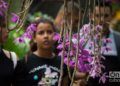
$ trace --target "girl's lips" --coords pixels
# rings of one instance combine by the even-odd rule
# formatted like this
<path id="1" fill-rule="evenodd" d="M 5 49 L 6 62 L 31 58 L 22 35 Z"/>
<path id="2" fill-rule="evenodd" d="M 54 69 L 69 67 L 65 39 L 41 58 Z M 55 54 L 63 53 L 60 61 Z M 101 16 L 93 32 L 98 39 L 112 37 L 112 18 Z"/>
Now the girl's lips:
<path id="1" fill-rule="evenodd" d="M 50 44 L 49 41 L 44 41 L 43 43 L 46 45 Z"/>

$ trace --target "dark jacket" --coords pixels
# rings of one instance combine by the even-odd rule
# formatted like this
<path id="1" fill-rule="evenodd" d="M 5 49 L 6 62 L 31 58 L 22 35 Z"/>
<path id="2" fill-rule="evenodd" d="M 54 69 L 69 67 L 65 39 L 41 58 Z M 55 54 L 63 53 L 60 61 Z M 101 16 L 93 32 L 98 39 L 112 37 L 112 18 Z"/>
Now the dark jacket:
<path id="1" fill-rule="evenodd" d="M 107 56 L 106 54 L 105 59 L 103 62 L 104 66 L 106 67 L 104 71 L 105 72 L 107 73 L 109 77 L 108 78 L 105 84 L 101 83 L 99 83 L 99 78 L 94 78 L 96 79 L 90 78 L 88 81 L 88 82 L 87 86 L 120 86 L 120 77 L 119 79 L 117 78 L 112 79 L 114 78 L 110 78 L 111 75 L 110 74 L 112 71 L 113 75 L 112 77 L 117 77 L 113 74 L 117 74 L 114 72 L 118 72 L 119 74 L 119 78 L 120 76 L 120 33 L 113 30 L 113 35 L 116 47 L 117 52 L 117 56 Z"/>

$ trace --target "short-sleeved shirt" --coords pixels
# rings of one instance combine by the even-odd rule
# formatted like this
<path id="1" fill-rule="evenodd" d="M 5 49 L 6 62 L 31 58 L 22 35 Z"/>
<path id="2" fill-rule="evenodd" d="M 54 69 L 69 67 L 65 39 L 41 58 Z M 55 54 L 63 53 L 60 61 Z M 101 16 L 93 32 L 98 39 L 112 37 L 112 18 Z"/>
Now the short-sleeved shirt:
<path id="1" fill-rule="evenodd" d="M 31 54 L 31 55 L 27 57 L 27 61 L 23 60 L 19 61 L 18 64 L 17 68 L 16 69 L 16 80 L 17 80 L 16 84 L 18 84 L 15 86 L 44 86 L 42 85 L 46 83 L 48 84 L 50 85 L 44 85 L 47 86 L 58 86 L 59 76 L 60 78 L 60 71 L 61 73 L 60 69 L 61 59 L 60 57 L 55 57 L 48 59 L 47 59 L 43 57 L 38 57 L 37 55 L 33 54 Z M 67 67 L 64 63 L 63 68 L 63 76 L 67 75 Z"/>

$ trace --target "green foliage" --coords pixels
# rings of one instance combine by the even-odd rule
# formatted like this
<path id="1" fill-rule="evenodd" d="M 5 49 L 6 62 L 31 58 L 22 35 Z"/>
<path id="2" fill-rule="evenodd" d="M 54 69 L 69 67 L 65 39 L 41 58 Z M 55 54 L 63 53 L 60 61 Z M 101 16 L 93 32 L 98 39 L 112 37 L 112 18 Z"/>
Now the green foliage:
<path id="1" fill-rule="evenodd" d="M 46 14 L 44 14 L 40 12 L 35 12 L 33 15 L 29 14 L 28 15 L 28 20 L 26 21 L 32 22 L 37 18 L 44 18 L 49 19 L 53 21 L 53 18 L 50 16 Z"/>
<path id="2" fill-rule="evenodd" d="M 120 20 L 115 24 L 114 29 L 119 32 L 120 32 Z"/>
<path id="3" fill-rule="evenodd" d="M 116 12 L 120 10 L 120 3 L 113 3 L 112 6 L 114 12 Z M 115 30 L 119 32 L 120 32 L 120 20 L 118 20 L 114 27 Z"/>
<path id="4" fill-rule="evenodd" d="M 120 8 L 120 3 L 113 3 L 112 6 L 113 11 L 119 10 Z"/>
<path id="5" fill-rule="evenodd" d="M 16 52 L 16 53 L 20 59 L 21 58 L 25 56 L 24 55 L 28 52 L 29 48 L 29 44 L 28 43 L 30 42 L 22 43 L 16 43 L 15 40 L 16 38 L 20 36 L 20 35 L 24 33 L 24 30 L 22 29 L 18 32 L 16 32 L 16 30 L 11 31 L 9 34 L 8 40 L 7 41 L 4 45 L 4 48 L 8 50 Z"/>

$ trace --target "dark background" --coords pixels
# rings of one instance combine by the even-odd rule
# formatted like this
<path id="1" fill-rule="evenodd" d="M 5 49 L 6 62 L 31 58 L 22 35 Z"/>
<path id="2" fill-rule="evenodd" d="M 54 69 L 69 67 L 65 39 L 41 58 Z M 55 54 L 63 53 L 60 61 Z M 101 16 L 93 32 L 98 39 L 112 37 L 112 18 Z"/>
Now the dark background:
<path id="1" fill-rule="evenodd" d="M 64 0 L 34 0 L 31 6 L 29 13 L 33 14 L 35 12 L 39 12 L 39 11 L 43 13 L 44 15 L 44 13 L 49 15 L 53 17 L 54 19 L 56 17 L 57 13 L 59 10 L 61 6 L 64 2 Z M 82 8 L 83 9 L 84 9 L 86 2 L 86 0 L 80 0 L 80 3 L 82 4 L 80 4 Z M 78 0 L 73 0 L 74 1 L 78 3 Z M 70 1 L 72 0 L 70 0 L 68 0 Z"/>

